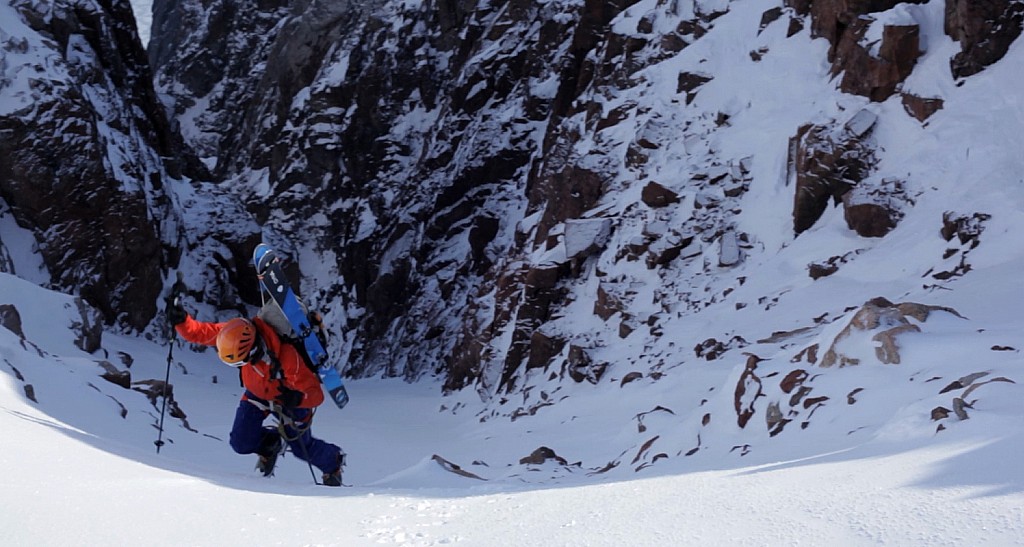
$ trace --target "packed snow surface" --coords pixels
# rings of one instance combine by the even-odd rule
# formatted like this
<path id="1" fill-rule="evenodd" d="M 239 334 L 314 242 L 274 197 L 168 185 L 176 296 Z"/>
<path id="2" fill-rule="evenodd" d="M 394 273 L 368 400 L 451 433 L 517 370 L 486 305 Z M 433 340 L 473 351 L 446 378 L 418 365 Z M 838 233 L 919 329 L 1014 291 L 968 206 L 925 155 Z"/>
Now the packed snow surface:
<path id="1" fill-rule="evenodd" d="M 615 443 L 622 425 L 601 411 L 608 396 L 579 394 L 557 406 L 522 419 L 481 421 L 470 409 L 480 402 L 459 396 L 440 400 L 437 384 L 379 380 L 350 382 L 351 404 L 343 410 L 322 406 L 315 419 L 316 436 L 341 444 L 350 455 L 343 488 L 316 486 L 308 468 L 290 453 L 280 460 L 276 477 L 264 478 L 254 470 L 255 456 L 235 455 L 225 442 L 240 390 L 232 369 L 219 364 L 213 352 L 196 353 L 176 344 L 170 373 L 175 396 L 189 423 L 166 414 L 161 452 L 155 450 L 160 403 L 100 379 L 102 357 L 77 350 L 69 326 L 76 319 L 72 299 L 0 273 L 0 290 L 21 312 L 24 338 L 0 328 L 0 427 L 6 440 L 0 455 L 0 519 L 5 545 L 483 545 L 1020 545 L 1024 540 L 1024 470 L 1012 463 L 1024 448 L 1019 402 L 1010 390 L 990 395 L 972 418 L 935 435 L 919 436 L 914 417 L 875 416 L 887 425 L 870 439 L 836 451 L 816 450 L 813 435 L 781 441 L 770 461 L 714 461 L 677 458 L 635 473 L 627 466 L 601 475 L 590 471 L 604 456 L 603 443 Z M 107 334 L 104 344 L 110 362 L 131 355 L 133 379 L 163 378 L 169 345 Z M 611 407 L 649 408 L 660 393 L 622 389 Z M 569 459 L 568 465 L 518 463 L 541 445 Z M 943 362 L 942 347 L 918 348 L 915 359 Z M 435 455 L 479 477 L 468 477 L 445 470 Z M 27 399 L 25 385 L 31 385 L 35 403 Z"/>
<path id="2" fill-rule="evenodd" d="M 960 83 L 951 80 L 948 61 L 958 47 L 941 32 L 942 1 L 884 12 L 878 23 L 918 21 L 927 50 L 903 90 L 946 102 L 925 125 L 905 114 L 898 97 L 879 104 L 837 93 L 824 62 L 826 43 L 800 35 L 787 40 L 784 25 L 774 24 L 756 38 L 769 52 L 759 64 L 732 37 L 755 32 L 762 12 L 775 2 L 739 2 L 715 24 L 727 31 L 647 70 L 652 104 L 673 94 L 680 71 L 698 69 L 716 76 L 697 95 L 692 107 L 731 114 L 729 123 L 708 140 L 672 141 L 665 151 L 697 154 L 713 145 L 722 158 L 750 158 L 750 185 L 736 229 L 756 237 L 757 247 L 737 249 L 731 239 L 718 242 L 739 265 L 698 279 L 709 296 L 701 310 L 667 314 L 660 338 L 614 337 L 602 355 L 610 367 L 596 385 L 560 378 L 546 383 L 547 369 L 522 378 L 531 389 L 482 402 L 472 388 L 446 397 L 430 378 L 412 385 L 396 380 L 368 379 L 348 383 L 352 402 L 342 411 L 325 404 L 316 415 L 314 433 L 348 451 L 344 489 L 316 486 L 309 469 L 291 453 L 281 460 L 275 477 L 265 479 L 254 470 L 255 456 L 233 454 L 226 440 L 240 393 L 235 371 L 219 364 L 215 355 L 166 340 L 105 333 L 101 350 L 85 354 L 75 342 L 83 316 L 74 297 L 50 292 L 31 239 L 0 209 L 6 257 L 19 277 L 0 273 L 0 305 L 17 308 L 22 333 L 0 327 L 0 524 L 4 545 L 766 545 L 1024 545 L 1024 411 L 1020 272 L 1024 270 L 1024 161 L 1020 156 L 1024 45 L 1019 39 L 1001 62 Z M 794 193 L 784 176 L 785 145 L 802 123 L 852 120 L 865 108 L 879 120 L 872 133 L 883 153 L 876 176 L 903 178 L 914 200 L 896 230 L 881 239 L 860 238 L 847 227 L 838 209 L 832 209 L 811 229 L 794 239 L 789 213 Z M 873 362 L 877 344 L 868 335 L 846 338 L 838 348 L 862 364 L 824 369 L 794 358 L 799 351 L 819 343 L 822 354 L 866 300 L 875 297 L 945 307 L 899 338 L 900 364 Z M 775 435 L 766 428 L 766 403 L 790 400 L 778 380 L 798 368 L 807 369 L 817 406 L 795 405 L 793 421 Z M 164 378 L 168 366 L 180 414 L 168 408 L 160 431 L 162 399 L 103 380 L 101 374 L 130 372 L 133 389 Z M 636 282 L 637 308 L 670 283 L 638 262 L 600 265 Z M 582 333 L 612 329 L 593 313 L 595 280 L 563 312 Z M 938 234 L 946 211 L 981 221 L 979 244 L 944 239 Z M 693 347 L 711 336 L 725 343 L 735 334 L 752 343 L 711 360 L 695 357 Z M 606 238 L 603 224 L 583 222 L 566 232 L 572 250 Z M 0 110 L 20 109 L 30 72 L 14 77 Z M 838 272 L 816 281 L 807 276 L 807 264 L 843 258 Z M 613 210 L 636 205 L 639 183 L 623 190 Z M 542 446 L 565 460 L 521 462 Z M 759 356 L 758 385 L 746 373 L 747 352 Z M 300 259 L 307 277 L 326 277 L 309 255 Z M 745 428 L 736 423 L 742 404 L 757 410 Z M 148 6 L 134 4 L 145 44 Z M 623 28 L 635 28 L 639 8 L 617 20 Z M 968 420 L 952 414 L 963 395 Z M 366 213 L 361 219 L 368 233 L 378 220 Z M 680 169 L 667 152 L 663 172 Z M 0 308 L 0 317 L 13 327 L 10 308 Z M 199 319 L 214 320 L 211 310 L 198 308 Z M 727 4 L 724 0 L 698 3 L 709 9 Z M 186 283 L 201 286 L 199 273 Z"/>

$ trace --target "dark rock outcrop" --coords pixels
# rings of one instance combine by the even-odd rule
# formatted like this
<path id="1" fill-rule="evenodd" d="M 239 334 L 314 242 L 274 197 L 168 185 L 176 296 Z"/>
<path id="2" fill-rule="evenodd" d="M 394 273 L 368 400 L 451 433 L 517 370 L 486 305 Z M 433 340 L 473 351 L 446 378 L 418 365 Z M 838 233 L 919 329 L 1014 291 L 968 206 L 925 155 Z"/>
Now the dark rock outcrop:
<path id="1" fill-rule="evenodd" d="M 947 35 L 960 42 L 961 51 L 954 56 L 950 63 L 952 73 L 955 78 L 967 77 L 977 73 L 1002 58 L 1006 53 L 1013 42 L 1020 36 L 1024 22 L 1024 3 L 1018 1 L 996 0 L 946 0 L 945 30 Z"/>
<path id="2" fill-rule="evenodd" d="M 757 372 L 758 364 L 762 359 L 755 355 L 749 354 L 745 368 L 738 381 L 734 393 L 734 409 L 737 415 L 737 424 L 741 428 L 745 427 L 756 412 L 756 401 L 763 396 L 762 381 Z"/>
<path id="3" fill-rule="evenodd" d="M 953 308 L 927 305 L 912 302 L 895 304 L 881 296 L 867 302 L 858 310 L 849 323 L 836 337 L 829 348 L 825 353 L 819 366 L 825 368 L 836 366 L 858 365 L 866 357 L 862 355 L 848 355 L 839 349 L 843 340 L 854 336 L 874 333 L 871 337 L 874 347 L 874 359 L 883 364 L 899 364 L 901 359 L 897 337 L 909 332 L 921 332 L 921 328 L 907 319 L 911 318 L 920 323 L 924 323 L 933 312 L 940 311 L 961 317 Z"/>
<path id="4" fill-rule="evenodd" d="M 829 56 L 829 61 L 835 61 L 841 43 L 848 38 L 847 33 L 858 33 L 860 17 L 888 10 L 901 3 L 901 0 L 786 0 L 787 5 L 795 8 L 799 13 L 810 14 L 812 19 L 811 31 L 813 36 L 826 38 L 831 45 Z M 928 0 L 916 0 L 908 3 L 926 3 Z"/>
<path id="5" fill-rule="evenodd" d="M 182 153 L 157 102 L 150 80 L 150 74 L 128 2 L 100 0 L 86 2 L 41 4 L 19 3 L 13 7 L 35 36 L 10 36 L 3 44 L 0 80 L 9 86 L 4 92 L 12 99 L 0 114 L 0 193 L 19 225 L 32 231 L 56 289 L 78 294 L 102 313 L 104 321 L 142 330 L 154 315 L 156 298 L 162 288 L 161 271 L 165 265 L 158 223 L 171 214 L 165 186 L 180 169 Z M 26 82 L 22 76 L 44 70 L 31 59 L 47 57 L 53 65 L 44 78 L 32 76 Z"/>
<path id="6" fill-rule="evenodd" d="M 901 3 L 897 0 L 786 0 L 785 4 L 801 14 L 809 14 L 812 20 L 811 27 L 812 36 L 825 38 L 830 44 L 829 57 L 833 74 L 844 73 L 840 88 L 847 92 L 866 96 L 876 101 L 885 100 L 910 73 L 919 54 L 919 31 L 916 25 L 887 25 L 883 30 L 881 43 L 875 51 L 870 50 L 872 44 L 864 44 L 862 39 L 873 21 L 871 14 L 886 11 Z M 925 0 L 917 0 L 908 3 L 926 3 Z"/>
<path id="7" fill-rule="evenodd" d="M 842 196 L 842 201 L 844 209 L 844 217 L 849 227 L 863 237 L 882 237 L 894 229 L 903 215 L 900 205 L 908 201 L 902 181 L 894 180 L 887 180 L 878 186 L 859 185 Z"/>
<path id="8" fill-rule="evenodd" d="M 76 336 L 74 344 L 87 353 L 91 353 L 99 349 L 102 345 L 102 324 L 100 314 L 80 298 L 75 297 L 74 301 L 80 320 L 72 322 L 71 327 Z"/>
<path id="9" fill-rule="evenodd" d="M 444 376 L 446 391 L 473 386 L 486 398 L 522 388 L 534 378 L 566 376 L 586 382 L 598 377 L 600 345 L 581 342 L 566 312 L 584 310 L 615 321 L 619 336 L 660 337 L 660 313 L 638 312 L 633 284 L 661 277 L 646 302 L 679 317 L 725 298 L 743 282 L 739 277 L 712 288 L 705 282 L 738 265 L 758 248 L 757 234 L 741 233 L 734 218 L 754 202 L 742 199 L 753 179 L 750 157 L 722 157 L 720 136 L 750 105 L 718 100 L 714 111 L 702 109 L 715 76 L 694 63 L 665 79 L 649 69 L 713 32 L 723 12 L 705 13 L 701 2 L 680 11 L 663 2 L 640 11 L 633 0 L 566 2 L 327 3 L 273 0 L 253 4 L 178 0 L 160 7 L 150 51 L 170 112 L 200 129 L 187 136 L 215 170 L 225 197 L 244 204 L 263 232 L 293 239 L 298 260 L 320 259 L 315 274 L 302 276 L 314 306 L 332 310 L 345 339 L 332 348 L 352 376 Z M 760 31 L 779 33 L 788 16 L 790 37 L 809 18 L 813 36 L 829 39 L 834 74 L 842 73 L 841 89 L 880 101 L 898 91 L 920 55 L 917 28 L 903 13 L 918 13 L 894 0 L 793 0 L 764 14 Z M 849 226 L 863 236 L 880 237 L 898 223 L 903 203 L 874 176 L 873 117 L 865 111 L 848 122 L 803 127 L 793 141 L 794 232 L 811 228 L 829 204 L 842 202 Z M 583 279 L 597 289 L 597 303 L 571 306 Z M 630 184 L 650 184 L 624 208 L 613 202 Z M 223 267 L 238 263 L 246 245 L 232 242 Z M 620 267 L 642 259 L 648 268 L 643 279 Z M 923 120 L 934 103 L 912 109 Z M 660 99 L 649 102 L 639 90 L 647 88 Z M 181 23 L 211 19 L 224 25 Z M 760 58 L 773 54 L 752 44 Z M 835 271 L 831 262 L 814 275 Z"/>
<path id="10" fill-rule="evenodd" d="M 650 207 L 655 208 L 663 207 L 679 202 L 679 195 L 671 190 L 656 182 L 650 181 L 643 189 L 641 193 L 641 198 L 644 203 Z"/>
<path id="11" fill-rule="evenodd" d="M 795 181 L 795 195 L 793 215 L 795 233 L 800 234 L 814 225 L 824 212 L 830 201 L 839 204 L 843 196 L 867 176 L 873 163 L 873 150 L 867 138 L 875 122 L 875 115 L 863 110 L 840 128 L 824 126 L 803 126 L 791 141 L 790 147 L 794 154 L 790 164 L 791 179 Z"/>
<path id="12" fill-rule="evenodd" d="M 15 306 L 11 304 L 0 304 L 0 325 L 17 335 L 21 339 L 25 338 L 20 314 Z"/>
<path id="13" fill-rule="evenodd" d="M 873 51 L 870 44 L 864 44 L 864 35 L 872 21 L 868 18 L 857 18 L 851 28 L 842 33 L 842 37 L 836 49 L 832 70 L 834 74 L 842 73 L 840 88 L 845 92 L 864 96 L 880 103 L 895 93 L 899 86 L 910 74 L 920 54 L 920 28 L 916 25 L 885 25 L 877 51 Z"/>
<path id="14" fill-rule="evenodd" d="M 950 211 L 943 214 L 940 236 L 947 241 L 952 241 L 955 237 L 961 245 L 967 245 L 972 248 L 977 246 L 980 242 L 980 236 L 984 230 L 986 222 L 991 219 L 991 215 L 983 213 L 964 214 Z"/>
<path id="15" fill-rule="evenodd" d="M 902 103 L 906 112 L 923 123 L 935 113 L 943 108 L 944 100 L 940 98 L 927 98 L 919 97 L 913 94 L 903 93 L 901 95 Z"/>
<path id="16" fill-rule="evenodd" d="M 550 460 L 552 460 L 561 465 L 568 465 L 568 462 L 562 457 L 556 454 L 550 447 L 542 446 L 535 450 L 528 456 L 521 458 L 519 462 L 522 465 L 541 465 Z"/>
<path id="17" fill-rule="evenodd" d="M 163 105 L 174 121 L 188 120 L 190 127 L 185 136 L 188 144 L 199 156 L 211 158 L 210 163 L 215 163 L 222 149 L 243 138 L 240 129 L 244 121 L 243 108 L 251 99 L 252 90 L 258 87 L 263 73 L 259 68 L 268 61 L 269 48 L 288 10 L 288 0 L 248 1 L 222 0 L 200 3 L 183 0 L 172 0 L 153 4 L 152 36 L 148 49 L 149 64 L 154 68 L 155 82 L 167 104 Z M 197 29 L 206 29 L 208 33 L 197 33 Z"/>

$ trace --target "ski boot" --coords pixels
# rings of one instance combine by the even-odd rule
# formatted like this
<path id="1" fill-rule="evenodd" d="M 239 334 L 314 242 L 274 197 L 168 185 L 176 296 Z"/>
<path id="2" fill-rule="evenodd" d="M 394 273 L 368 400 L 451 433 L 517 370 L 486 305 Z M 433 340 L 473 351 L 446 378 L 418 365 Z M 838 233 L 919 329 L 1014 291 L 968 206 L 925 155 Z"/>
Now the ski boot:
<path id="1" fill-rule="evenodd" d="M 346 454 L 344 452 L 340 452 L 338 458 L 338 467 L 334 472 L 328 473 L 324 473 L 322 483 L 326 486 L 338 487 L 342 485 L 342 469 L 345 464 L 345 458 Z"/>
<path id="2" fill-rule="evenodd" d="M 272 476 L 275 468 L 277 458 L 282 449 L 283 445 L 280 435 L 277 430 L 267 429 L 256 452 L 259 457 L 256 468 L 259 471 L 266 477 Z"/>

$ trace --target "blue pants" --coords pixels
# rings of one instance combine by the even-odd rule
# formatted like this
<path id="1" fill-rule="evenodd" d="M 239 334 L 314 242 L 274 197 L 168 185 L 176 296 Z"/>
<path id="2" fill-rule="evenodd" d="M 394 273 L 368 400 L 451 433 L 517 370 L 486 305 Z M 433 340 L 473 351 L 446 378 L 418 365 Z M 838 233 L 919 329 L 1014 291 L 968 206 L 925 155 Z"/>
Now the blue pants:
<path id="1" fill-rule="evenodd" d="M 270 413 L 243 399 L 239 403 L 230 435 L 230 445 L 235 452 L 241 454 L 252 454 L 257 450 L 266 432 L 263 422 Z M 286 425 L 284 431 L 290 445 L 293 455 L 304 461 L 308 461 L 325 473 L 332 473 L 338 469 L 341 458 L 341 449 L 336 445 L 314 438 L 311 433 L 311 428 L 307 428 L 300 436 L 296 429 Z M 310 409 L 296 408 L 284 412 L 301 427 L 311 415 Z M 246 397 L 266 405 L 268 403 L 246 391 Z"/>

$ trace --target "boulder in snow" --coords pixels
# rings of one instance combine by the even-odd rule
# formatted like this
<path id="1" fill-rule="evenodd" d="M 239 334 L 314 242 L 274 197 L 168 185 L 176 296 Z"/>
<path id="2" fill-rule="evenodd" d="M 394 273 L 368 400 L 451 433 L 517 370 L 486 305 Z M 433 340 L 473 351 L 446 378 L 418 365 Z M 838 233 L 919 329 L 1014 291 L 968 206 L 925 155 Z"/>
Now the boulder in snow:
<path id="1" fill-rule="evenodd" d="M 849 323 L 836 337 L 824 355 L 820 366 L 824 368 L 860 364 L 866 359 L 873 357 L 882 364 L 899 364 L 901 359 L 897 337 L 909 332 L 920 332 L 920 326 L 909 321 L 908 317 L 924 323 L 933 311 L 941 311 L 961 317 L 956 311 L 950 308 L 913 303 L 895 304 L 880 296 L 867 302 L 858 310 Z M 855 338 L 869 336 L 874 350 L 874 355 L 867 355 L 856 350 L 864 344 L 856 344 Z"/>
<path id="2" fill-rule="evenodd" d="M 643 189 L 641 195 L 642 201 L 651 208 L 658 208 L 667 206 L 676 203 L 680 201 L 679 195 L 675 192 L 654 181 L 650 181 Z"/>
<path id="3" fill-rule="evenodd" d="M 924 122 L 935 113 L 943 108 L 944 104 L 944 100 L 940 98 L 924 98 L 908 93 L 901 93 L 901 99 L 905 111 L 919 121 Z"/>
<path id="4" fill-rule="evenodd" d="M 734 231 L 729 230 L 722 235 L 719 242 L 719 266 L 724 267 L 730 267 L 738 265 L 743 257 L 739 246 L 737 235 Z"/>
<path id="5" fill-rule="evenodd" d="M 894 180 L 888 180 L 877 186 L 858 185 L 842 196 L 844 211 L 844 217 L 849 227 L 863 237 L 883 237 L 896 227 L 903 215 L 900 205 L 907 200 L 902 181 Z"/>
<path id="6" fill-rule="evenodd" d="M 521 458 L 519 462 L 522 465 L 541 465 L 549 460 L 553 460 L 562 465 L 568 465 L 567 460 L 557 455 L 554 450 L 545 446 L 541 446 L 535 450 L 528 456 Z"/>
<path id="7" fill-rule="evenodd" d="M 101 347 L 102 337 L 102 318 L 97 310 L 93 308 L 80 298 L 75 297 L 74 301 L 81 321 L 73 321 L 72 326 L 77 335 L 74 344 L 87 353 L 92 353 Z"/>
<path id="8" fill-rule="evenodd" d="M 15 306 L 11 304 L 0 304 L 0 325 L 14 333 L 21 339 L 25 338 L 20 314 Z"/>
<path id="9" fill-rule="evenodd" d="M 1024 16 L 1024 2 L 961 0 L 946 0 L 945 33 L 960 43 L 961 49 L 950 62 L 953 78 L 961 78 L 973 75 L 1001 59 L 1007 53 L 1012 43 L 1021 35 Z"/>
<path id="10" fill-rule="evenodd" d="M 565 221 L 564 241 L 566 256 L 570 259 L 584 258 L 603 249 L 607 244 L 612 231 L 612 220 L 607 218 L 598 218 L 594 219 L 578 219 Z"/>
<path id="11" fill-rule="evenodd" d="M 874 165 L 874 150 L 868 139 L 876 118 L 868 111 L 861 111 L 840 128 L 824 125 L 808 125 L 801 127 L 790 142 L 789 178 L 795 182 L 795 194 L 793 214 L 795 233 L 800 234 L 813 226 L 822 215 L 831 201 L 837 204 L 848 191 L 867 177 Z"/>

